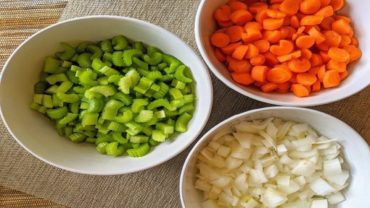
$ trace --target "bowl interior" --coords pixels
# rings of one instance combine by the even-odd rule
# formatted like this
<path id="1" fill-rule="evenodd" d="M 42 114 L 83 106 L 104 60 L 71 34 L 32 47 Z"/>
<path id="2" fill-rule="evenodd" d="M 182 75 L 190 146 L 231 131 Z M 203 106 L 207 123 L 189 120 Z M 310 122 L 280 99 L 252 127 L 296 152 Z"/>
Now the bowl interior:
<path id="1" fill-rule="evenodd" d="M 274 94 L 264 93 L 256 89 L 236 84 L 231 78 L 229 73 L 225 66 L 216 59 L 214 55 L 212 46 L 210 44 L 209 38 L 216 28 L 215 22 L 213 19 L 213 12 L 221 5 L 227 2 L 227 0 L 203 0 L 199 7 L 195 27 L 195 34 L 198 47 L 203 57 L 213 73 L 223 82 L 228 86 L 233 89 L 244 95 L 263 102 L 280 105 L 299 106 L 311 106 L 333 102 L 347 97 L 358 92 L 370 84 L 370 79 L 367 79 L 367 75 L 370 74 L 370 27 L 368 27 L 368 19 L 370 19 L 370 2 L 358 0 L 346 0 L 347 4 L 342 13 L 351 17 L 355 28 L 357 38 L 359 39 L 360 47 L 363 53 L 362 58 L 357 63 L 353 64 L 350 70 L 350 76 L 337 88 L 325 90 L 305 98 L 298 98 L 291 94 Z"/>
<path id="2" fill-rule="evenodd" d="M 212 87 L 207 69 L 200 59 L 186 44 L 173 34 L 157 26 L 138 20 L 129 18 L 106 16 L 95 16 L 76 19 L 59 24 L 42 31 L 28 40 L 14 53 L 5 66 L 2 76 L 0 88 L 1 99 L 0 104 L 3 117 L 14 138 L 24 147 L 37 157 L 60 168 L 80 173 L 105 175 L 127 173 L 145 169 L 164 162 L 179 153 L 194 141 L 207 121 L 212 105 Z M 194 116 L 189 125 L 189 130 L 185 133 L 179 135 L 172 141 L 160 145 L 145 157 L 136 159 L 127 157 L 121 157 L 115 158 L 99 154 L 95 149 L 95 145 L 85 144 L 75 144 L 57 134 L 52 123 L 38 113 L 31 110 L 29 106 L 32 100 L 33 86 L 38 80 L 38 76 L 42 68 L 44 58 L 60 49 L 59 42 L 97 41 L 110 38 L 121 33 L 128 37 L 157 47 L 178 58 L 191 68 L 195 79 L 203 87 L 196 87 L 197 101 Z"/>
<path id="3" fill-rule="evenodd" d="M 370 207 L 370 198 L 363 194 L 370 185 L 368 178 L 370 174 L 370 167 L 365 165 L 370 159 L 370 153 L 368 145 L 364 141 L 361 136 L 346 124 L 335 118 L 326 114 L 317 111 L 305 109 L 284 107 L 277 107 L 273 108 L 267 108 L 251 111 L 237 115 L 226 120 L 215 127 L 202 137 L 192 150 L 187 159 L 183 168 L 181 177 L 180 186 L 181 199 L 184 207 L 199 208 L 202 201 L 202 193 L 194 188 L 194 184 L 198 170 L 195 166 L 196 162 L 196 158 L 200 150 L 206 146 L 211 138 L 219 132 L 241 121 L 267 118 L 272 117 L 279 117 L 287 120 L 308 123 L 322 135 L 332 138 L 336 138 L 343 148 L 345 159 L 350 169 L 351 174 L 350 185 L 345 194 L 347 200 L 340 204 L 337 208 L 354 207 Z"/>

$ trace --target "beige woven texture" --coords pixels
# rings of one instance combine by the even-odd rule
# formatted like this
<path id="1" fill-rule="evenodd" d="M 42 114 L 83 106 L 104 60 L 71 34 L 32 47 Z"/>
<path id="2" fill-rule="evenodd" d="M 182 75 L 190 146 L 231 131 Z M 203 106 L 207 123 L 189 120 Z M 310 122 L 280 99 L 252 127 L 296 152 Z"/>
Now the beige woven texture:
<path id="1" fill-rule="evenodd" d="M 178 187 L 181 168 L 190 148 L 166 163 L 148 170 L 133 174 L 117 176 L 90 176 L 71 173 L 47 165 L 33 157 L 19 146 L 10 136 L 2 124 L 0 130 L 1 137 L 0 144 L 0 185 L 9 187 L 71 207 L 113 207 L 136 208 L 146 207 L 155 208 L 171 208 L 180 207 Z M 75 0 L 68 3 L 61 18 L 63 20 L 79 16 L 99 14 L 119 15 L 133 17 L 148 21 L 161 26 L 175 33 L 195 49 L 193 26 L 195 15 L 199 0 L 139 0 L 101 1 L 97 0 L 81 1 Z M 360 93 L 343 101 L 314 108 L 335 116 L 351 125 L 365 138 L 370 142 L 370 132 L 369 128 L 370 118 L 370 89 L 368 88 Z M 213 77 L 214 91 L 214 102 L 213 111 L 205 131 L 226 118 L 232 115 L 252 109 L 263 107 L 267 105 L 242 96 L 228 88 Z"/>

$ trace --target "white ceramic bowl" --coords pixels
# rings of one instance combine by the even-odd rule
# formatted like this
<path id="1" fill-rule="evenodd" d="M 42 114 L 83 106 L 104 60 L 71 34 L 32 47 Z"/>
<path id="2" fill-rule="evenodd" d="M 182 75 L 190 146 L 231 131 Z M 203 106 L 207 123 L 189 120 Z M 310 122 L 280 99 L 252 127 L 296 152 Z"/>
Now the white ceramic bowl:
<path id="1" fill-rule="evenodd" d="M 21 146 L 38 158 L 50 164 L 63 169 L 79 173 L 99 175 L 109 175 L 129 173 L 146 169 L 165 162 L 178 154 L 191 144 L 201 131 L 206 123 L 210 114 L 212 106 L 212 86 L 208 71 L 200 58 L 196 55 L 192 49 L 175 35 L 158 26 L 133 18 L 110 16 L 90 16 L 61 22 L 42 30 L 29 38 L 17 48 L 6 63 L 1 75 L 0 92 L 0 104 L 2 117 L 9 131 Z M 84 144 L 75 144 L 57 134 L 51 122 L 35 111 L 31 110 L 29 106 L 32 100 L 33 86 L 37 81 L 45 56 L 55 53 L 59 48 L 59 42 L 94 41 L 110 38 L 118 34 L 122 34 L 132 39 L 156 46 L 165 52 L 173 55 L 190 67 L 198 86 L 196 87 L 197 101 L 194 116 L 189 125 L 189 130 L 185 133 L 179 135 L 172 141 L 159 145 L 145 157 L 139 158 L 120 157 L 116 158 L 99 154 L 95 149 L 94 145 Z"/>
<path id="2" fill-rule="evenodd" d="M 267 118 L 272 117 L 279 117 L 288 120 L 307 123 L 315 129 L 321 134 L 331 138 L 337 138 L 339 143 L 343 146 L 345 159 L 349 166 L 351 174 L 350 186 L 345 193 L 346 200 L 337 207 L 340 208 L 357 207 L 361 208 L 370 207 L 370 199 L 367 194 L 370 186 L 370 180 L 368 179 L 370 175 L 370 166 L 367 165 L 370 160 L 370 148 L 360 135 L 349 126 L 336 118 L 321 112 L 304 108 L 284 107 L 269 107 L 245 112 L 227 119 L 216 126 L 206 133 L 197 143 L 189 154 L 183 167 L 180 180 L 180 187 L 181 203 L 184 208 L 201 208 L 200 205 L 202 198 L 202 193 L 194 188 L 194 183 L 198 169 L 195 167 L 197 156 L 200 150 L 205 147 L 213 136 L 224 129 L 226 129 L 241 121 Z"/>
<path id="3" fill-rule="evenodd" d="M 220 5 L 225 4 L 228 0 L 202 0 L 199 6 L 195 22 L 195 36 L 197 45 L 203 58 L 211 70 L 216 76 L 219 79 L 229 87 L 245 96 L 264 102 L 277 105 L 294 106 L 314 106 L 329 103 L 343 99 L 352 95 L 362 90 L 370 84 L 370 79 L 367 78 L 370 73 L 370 28 L 368 22 L 370 18 L 370 2 L 359 0 L 347 0 L 347 6 L 343 9 L 343 13 L 350 15 L 353 21 L 356 31 L 356 36 L 358 37 L 363 55 L 360 61 L 355 64 L 350 71 L 350 76 L 337 88 L 325 90 L 305 98 L 299 98 L 291 94 L 276 94 L 264 93 L 259 90 L 237 84 L 232 80 L 225 66 L 216 59 L 209 41 L 209 37 L 215 30 L 216 26 L 213 17 L 213 13 Z"/>

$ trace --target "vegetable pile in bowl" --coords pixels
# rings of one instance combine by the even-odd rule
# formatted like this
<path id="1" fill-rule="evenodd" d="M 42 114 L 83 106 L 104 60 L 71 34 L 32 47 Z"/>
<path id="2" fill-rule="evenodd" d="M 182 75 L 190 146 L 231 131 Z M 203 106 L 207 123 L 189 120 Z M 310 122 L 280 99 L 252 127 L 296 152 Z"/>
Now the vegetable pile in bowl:
<path id="1" fill-rule="evenodd" d="M 307 124 L 288 121 L 277 118 L 271 118 L 262 120 L 243 121 L 215 135 L 204 148 L 200 150 L 197 160 L 196 166 L 199 170 L 195 184 L 195 188 L 203 192 L 204 201 L 201 206 L 205 208 L 228 207 L 241 207 L 250 208 L 259 207 L 304 208 L 326 208 L 330 205 L 335 205 L 346 199 L 342 192 L 349 184 L 349 171 L 341 153 L 341 146 L 333 139 L 324 137 L 318 133 Z"/>
<path id="2" fill-rule="evenodd" d="M 46 58 L 39 82 L 35 84 L 33 100 L 31 108 L 43 114 L 53 121 L 59 134 L 68 138 L 74 142 L 86 142 L 95 144 L 98 152 L 113 156 L 127 155 L 131 157 L 140 157 L 146 155 L 152 147 L 171 139 L 173 134 L 187 132 L 187 124 L 191 120 L 195 106 L 194 81 L 190 70 L 183 63 L 173 56 L 164 53 L 152 46 L 119 35 L 112 38 L 96 42 L 81 42 L 76 47 L 66 43 L 62 43 L 64 50 Z"/>
<path id="3" fill-rule="evenodd" d="M 338 87 L 350 74 L 348 70 L 349 65 L 359 59 L 362 55 L 352 24 L 352 20 L 348 17 L 337 13 L 345 6 L 345 0 L 291 0 L 257 1 L 231 0 L 215 9 L 213 16 L 218 26 L 217 30 L 210 36 L 210 42 L 214 47 L 214 56 L 227 67 L 233 80 L 240 85 L 253 86 L 266 93 L 286 93 L 290 92 L 299 97 L 306 97 L 323 89 Z"/>

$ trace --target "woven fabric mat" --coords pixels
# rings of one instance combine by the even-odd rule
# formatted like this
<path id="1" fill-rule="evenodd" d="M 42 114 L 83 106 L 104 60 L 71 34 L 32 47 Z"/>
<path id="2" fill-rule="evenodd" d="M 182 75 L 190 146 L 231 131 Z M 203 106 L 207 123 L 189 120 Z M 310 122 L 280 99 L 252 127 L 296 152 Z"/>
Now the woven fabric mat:
<path id="1" fill-rule="evenodd" d="M 117 176 L 91 176 L 76 174 L 64 171 L 45 164 L 33 157 L 20 147 L 9 135 L 2 124 L 0 130 L 0 185 L 6 186 L 71 207 L 117 207 L 134 208 L 138 207 L 165 208 L 180 207 L 178 188 L 179 177 L 182 165 L 190 149 L 189 148 L 173 159 L 159 166 L 148 170 L 133 174 Z M 63 12 L 62 20 L 80 16 L 96 14 L 104 14 L 128 16 L 137 18 L 157 24 L 173 32 L 179 36 L 195 49 L 193 29 L 194 18 L 199 0 L 125 0 L 107 1 L 93 0 L 86 1 L 70 0 Z M 370 143 L 370 111 L 369 107 L 370 101 L 370 87 L 360 93 L 345 100 L 328 105 L 320 106 L 314 108 L 335 116 L 351 125 Z M 229 89 L 219 81 L 212 77 L 214 86 L 214 105 L 212 114 L 204 132 L 219 122 L 232 115 L 252 109 L 264 107 L 268 105 L 247 98 Z"/>

